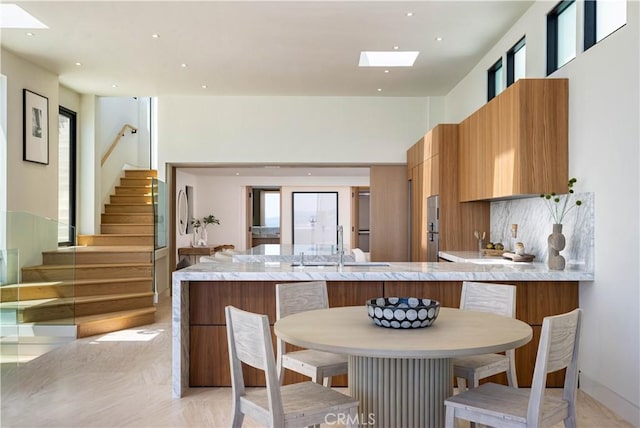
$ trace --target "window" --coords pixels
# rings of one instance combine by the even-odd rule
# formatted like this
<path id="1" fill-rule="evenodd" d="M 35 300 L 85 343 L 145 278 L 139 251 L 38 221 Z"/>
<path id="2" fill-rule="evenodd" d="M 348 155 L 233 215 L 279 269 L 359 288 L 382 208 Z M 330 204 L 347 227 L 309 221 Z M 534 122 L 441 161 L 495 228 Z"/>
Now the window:
<path id="1" fill-rule="evenodd" d="M 499 59 L 488 71 L 488 101 L 492 99 L 497 95 L 504 89 L 503 80 L 503 74 L 502 59 Z"/>
<path id="2" fill-rule="evenodd" d="M 58 193 L 58 241 L 59 245 L 75 245 L 75 239 L 76 205 L 75 201 L 76 136 L 76 113 L 75 113 L 61 106 L 59 108 L 59 125 L 58 184 L 59 188 Z"/>
<path id="3" fill-rule="evenodd" d="M 562 0 L 547 16 L 547 75 L 549 75 L 576 57 L 576 5 L 575 0 Z"/>
<path id="4" fill-rule="evenodd" d="M 584 29 L 584 50 L 586 50 L 612 33 L 626 24 L 626 12 L 627 0 L 585 0 Z"/>
<path id="5" fill-rule="evenodd" d="M 507 86 L 509 86 L 520 78 L 524 78 L 526 73 L 526 45 L 525 36 L 507 52 Z"/>

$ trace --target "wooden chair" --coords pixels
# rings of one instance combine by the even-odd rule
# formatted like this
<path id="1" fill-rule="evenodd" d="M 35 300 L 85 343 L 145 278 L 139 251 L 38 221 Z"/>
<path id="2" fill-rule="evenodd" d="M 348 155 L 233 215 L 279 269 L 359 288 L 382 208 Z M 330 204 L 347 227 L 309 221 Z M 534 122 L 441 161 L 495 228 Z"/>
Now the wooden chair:
<path id="1" fill-rule="evenodd" d="M 233 412 L 232 427 L 242 427 L 244 416 L 248 415 L 263 425 L 271 427 L 300 427 L 339 421 L 346 422 L 349 427 L 357 423 L 357 410 L 359 402 L 353 398 L 313 382 L 307 382 L 281 386 L 277 376 L 268 316 L 247 312 L 228 305 L 225 309 L 233 396 L 232 408 Z M 245 390 L 242 368 L 242 362 L 265 372 L 266 388 Z"/>
<path id="2" fill-rule="evenodd" d="M 285 352 L 286 343 L 278 337 L 277 342 L 277 371 L 281 384 L 284 376 L 284 369 L 289 369 L 309 377 L 313 382 L 322 383 L 326 386 L 331 386 L 331 376 L 346 374 L 348 370 L 348 356 L 315 350 L 304 350 Z M 329 307 L 326 281 L 276 284 L 276 316 L 278 320 L 287 316 L 307 310 L 324 309 Z"/>
<path id="3" fill-rule="evenodd" d="M 582 314 L 580 308 L 566 314 L 544 318 L 534 371 L 532 387 L 530 391 L 489 383 L 451 397 L 445 401 L 446 411 L 446 428 L 454 428 L 455 417 L 495 427 L 536 427 L 551 426 L 563 420 L 565 427 L 576 427 L 575 399 L 577 387 L 578 369 L 577 365 Z M 567 367 L 562 398 L 544 396 L 547 374 Z"/>
<path id="4" fill-rule="evenodd" d="M 515 364 L 515 349 L 505 351 L 505 355 L 499 354 L 488 354 L 463 357 L 453 359 L 454 375 L 457 380 L 459 391 L 463 391 L 472 387 L 478 387 L 481 379 L 506 371 L 509 386 L 517 388 L 517 380 Z M 489 283 L 463 282 L 460 309 L 488 312 L 515 318 L 515 311 L 516 287 L 512 285 L 493 284 Z"/>

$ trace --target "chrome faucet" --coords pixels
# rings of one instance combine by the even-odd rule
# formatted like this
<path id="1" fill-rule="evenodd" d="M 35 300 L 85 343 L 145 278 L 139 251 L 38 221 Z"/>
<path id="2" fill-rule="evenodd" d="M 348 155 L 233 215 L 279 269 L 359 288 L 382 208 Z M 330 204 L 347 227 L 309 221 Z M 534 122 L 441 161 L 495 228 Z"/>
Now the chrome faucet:
<path id="1" fill-rule="evenodd" d="M 343 267 L 344 265 L 344 251 L 343 230 L 343 226 L 339 224 L 338 229 L 338 247 L 339 263 L 339 267 Z"/>

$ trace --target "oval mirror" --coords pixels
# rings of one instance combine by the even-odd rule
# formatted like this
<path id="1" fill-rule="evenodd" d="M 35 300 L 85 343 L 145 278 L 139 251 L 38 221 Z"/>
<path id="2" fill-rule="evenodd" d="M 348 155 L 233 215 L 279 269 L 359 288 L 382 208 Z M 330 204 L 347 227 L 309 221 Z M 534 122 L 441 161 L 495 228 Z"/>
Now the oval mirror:
<path id="1" fill-rule="evenodd" d="M 187 197 L 184 191 L 180 190 L 178 195 L 177 208 L 177 222 L 178 230 L 180 235 L 184 235 L 186 233 L 188 220 L 188 202 Z"/>

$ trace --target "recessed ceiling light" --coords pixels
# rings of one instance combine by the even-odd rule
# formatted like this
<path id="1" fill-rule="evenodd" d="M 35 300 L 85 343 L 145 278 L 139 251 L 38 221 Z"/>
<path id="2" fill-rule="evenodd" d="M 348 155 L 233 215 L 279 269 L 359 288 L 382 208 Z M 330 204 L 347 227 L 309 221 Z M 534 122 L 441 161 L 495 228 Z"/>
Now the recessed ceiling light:
<path id="1" fill-rule="evenodd" d="M 378 92 L 382 92 L 382 88 L 378 88 L 377 90 Z"/>
<path id="2" fill-rule="evenodd" d="M 399 46 L 394 46 L 393 48 L 394 50 L 398 50 L 399 48 Z"/>
<path id="3" fill-rule="evenodd" d="M 407 17 L 411 17 L 413 16 L 413 12 L 407 12 L 406 15 Z"/>
<path id="4" fill-rule="evenodd" d="M 116 88 L 119 86 L 116 84 L 112 84 L 112 88 Z"/>
<path id="5" fill-rule="evenodd" d="M 25 29 L 30 28 L 41 28 L 46 29 L 49 27 L 43 23 L 16 4 L 0 4 L 0 28 L 21 28 Z"/>
<path id="6" fill-rule="evenodd" d="M 434 39 L 437 41 L 442 41 L 443 39 L 443 38 L 439 36 Z"/>
<path id="7" fill-rule="evenodd" d="M 387 69 L 388 70 L 384 70 L 384 73 L 388 73 L 391 71 Z"/>
<path id="8" fill-rule="evenodd" d="M 82 66 L 82 63 L 78 62 L 76 62 L 75 65 L 79 67 L 80 66 Z"/>
<path id="9" fill-rule="evenodd" d="M 402 51 L 398 52 L 384 51 L 364 51 L 360 53 L 359 67 L 408 67 L 413 66 L 416 59 L 419 53 L 418 51 Z"/>
<path id="10" fill-rule="evenodd" d="M 238 172 L 236 172 L 235 175 L 238 176 L 241 174 Z"/>
<path id="11" fill-rule="evenodd" d="M 201 88 L 203 89 L 207 89 L 207 85 L 202 85 Z"/>
<path id="12" fill-rule="evenodd" d="M 35 35 L 33 34 L 35 33 L 30 32 L 26 32 L 25 34 L 30 37 Z"/>
<path id="13" fill-rule="evenodd" d="M 308 172 L 307 175 L 310 176 L 313 174 L 310 172 Z"/>
<path id="14" fill-rule="evenodd" d="M 186 63 L 182 63 L 181 66 L 182 68 L 186 68 L 188 65 Z"/>
<path id="15" fill-rule="evenodd" d="M 160 37 L 160 35 L 156 33 L 153 33 L 151 37 L 156 39 Z"/>

